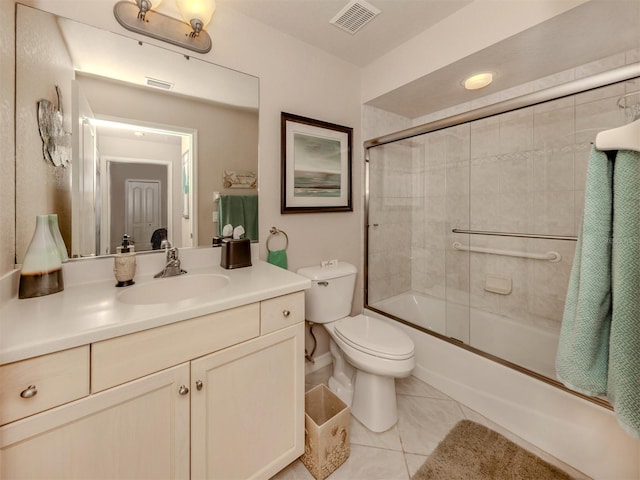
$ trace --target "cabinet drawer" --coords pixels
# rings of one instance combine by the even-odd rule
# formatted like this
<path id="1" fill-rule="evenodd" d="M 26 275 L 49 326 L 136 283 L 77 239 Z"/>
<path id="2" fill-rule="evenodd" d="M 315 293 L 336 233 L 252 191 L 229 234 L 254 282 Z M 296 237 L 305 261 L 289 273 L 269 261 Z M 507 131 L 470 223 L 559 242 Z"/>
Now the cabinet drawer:
<path id="1" fill-rule="evenodd" d="M 97 392 L 213 352 L 258 336 L 260 328 L 260 311 L 258 302 L 249 305 L 191 319 L 95 343 L 91 347 L 91 392 Z"/>
<path id="2" fill-rule="evenodd" d="M 89 345 L 58 352 L 0 366 L 0 425 L 11 422 L 77 399 L 89 395 Z"/>
<path id="3" fill-rule="evenodd" d="M 304 296 L 304 292 L 296 292 L 296 293 L 285 295 L 267 300 L 261 302 L 261 336 L 279 329 L 304 321 L 305 317 Z"/>

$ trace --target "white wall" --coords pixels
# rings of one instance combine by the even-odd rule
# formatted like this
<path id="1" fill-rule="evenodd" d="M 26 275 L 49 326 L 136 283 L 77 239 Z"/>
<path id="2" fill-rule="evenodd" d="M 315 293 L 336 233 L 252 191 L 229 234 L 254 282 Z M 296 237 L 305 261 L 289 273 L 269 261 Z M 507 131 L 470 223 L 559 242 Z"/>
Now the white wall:
<path id="1" fill-rule="evenodd" d="M 2 121 L 0 125 L 0 169 L 2 173 L 0 179 L 0 275 L 12 270 L 14 261 L 15 233 L 14 223 L 15 211 L 15 173 L 14 116 L 14 90 L 15 66 L 14 41 L 15 19 L 13 2 L 0 2 L 0 117 Z"/>

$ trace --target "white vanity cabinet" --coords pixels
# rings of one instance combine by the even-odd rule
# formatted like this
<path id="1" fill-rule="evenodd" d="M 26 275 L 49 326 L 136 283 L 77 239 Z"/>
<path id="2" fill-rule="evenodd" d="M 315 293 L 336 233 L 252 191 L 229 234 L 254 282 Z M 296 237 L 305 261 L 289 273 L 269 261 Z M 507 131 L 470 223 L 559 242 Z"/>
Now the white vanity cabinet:
<path id="1" fill-rule="evenodd" d="M 256 303 L 93 343 L 89 360 L 91 393 L 84 397 L 0 427 L 0 478 L 60 478 L 71 479 L 118 478 L 209 479 L 268 479 L 304 452 L 304 293 L 296 292 Z"/>

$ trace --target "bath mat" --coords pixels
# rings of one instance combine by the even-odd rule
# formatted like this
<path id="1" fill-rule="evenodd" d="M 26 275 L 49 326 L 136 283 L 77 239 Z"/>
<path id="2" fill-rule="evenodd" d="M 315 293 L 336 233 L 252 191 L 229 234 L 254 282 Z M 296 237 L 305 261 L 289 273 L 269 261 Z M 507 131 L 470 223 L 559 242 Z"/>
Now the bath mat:
<path id="1" fill-rule="evenodd" d="M 533 454 L 525 450 L 503 436 L 488 428 L 468 420 L 458 422 L 411 479 L 414 480 L 572 480 L 571 476 Z"/>

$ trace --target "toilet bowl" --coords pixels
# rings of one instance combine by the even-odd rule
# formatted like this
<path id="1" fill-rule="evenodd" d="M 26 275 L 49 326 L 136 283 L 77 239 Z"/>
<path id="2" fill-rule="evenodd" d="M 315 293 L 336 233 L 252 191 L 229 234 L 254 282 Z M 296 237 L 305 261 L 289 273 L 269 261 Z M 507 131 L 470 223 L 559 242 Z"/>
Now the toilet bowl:
<path id="1" fill-rule="evenodd" d="M 330 351 L 333 362 L 333 370 L 328 387 L 351 407 L 352 414 L 366 427 L 375 432 L 382 432 L 392 427 L 398 419 L 395 388 L 395 379 L 409 376 L 415 365 L 414 345 L 410 337 L 395 326 L 383 320 L 363 315 L 349 316 L 355 283 L 356 270 L 354 266 L 344 262 L 330 267 L 307 267 L 299 269 L 298 273 L 312 279 L 312 287 L 305 292 L 305 302 L 306 318 L 310 323 L 322 323 L 330 336 Z"/>

